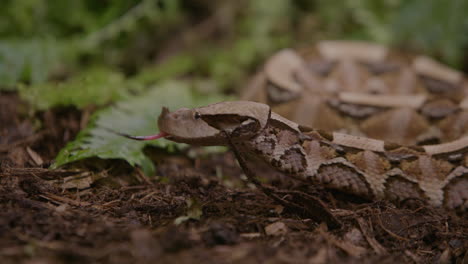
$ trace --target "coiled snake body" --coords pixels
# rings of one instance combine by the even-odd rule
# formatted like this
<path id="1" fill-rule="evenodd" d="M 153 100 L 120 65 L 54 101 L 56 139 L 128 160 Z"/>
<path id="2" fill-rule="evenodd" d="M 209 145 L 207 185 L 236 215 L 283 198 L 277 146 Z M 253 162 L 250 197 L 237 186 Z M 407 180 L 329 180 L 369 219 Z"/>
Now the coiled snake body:
<path id="1" fill-rule="evenodd" d="M 244 94 L 244 100 L 254 100 L 262 103 L 247 101 L 224 102 L 193 109 L 180 109 L 171 113 L 165 108 L 158 120 L 160 130 L 169 140 L 200 145 L 227 145 L 227 134 L 242 152 L 265 161 L 278 170 L 294 177 L 309 180 L 326 186 L 369 198 L 399 200 L 414 198 L 424 200 L 434 206 L 441 206 L 462 211 L 468 209 L 468 89 L 462 74 L 425 57 L 407 57 L 393 54 L 383 47 L 364 43 L 322 42 L 311 52 L 280 51 L 269 60 Z"/>

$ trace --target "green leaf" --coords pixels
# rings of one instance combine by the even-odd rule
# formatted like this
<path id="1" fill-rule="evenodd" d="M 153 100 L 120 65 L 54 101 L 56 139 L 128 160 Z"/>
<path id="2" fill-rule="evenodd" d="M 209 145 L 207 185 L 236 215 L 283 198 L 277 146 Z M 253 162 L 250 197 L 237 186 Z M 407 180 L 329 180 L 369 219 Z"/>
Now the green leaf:
<path id="1" fill-rule="evenodd" d="M 90 104 L 101 105 L 120 99 L 127 97 L 128 83 L 125 82 L 124 76 L 120 73 L 112 71 L 108 69 L 100 68 L 95 68 L 79 74 L 66 82 L 56 83 L 44 83 L 30 86 L 20 85 L 19 88 L 20 96 L 32 105 L 34 109 L 45 110 L 55 106 L 67 106 L 72 105 L 80 108 Z"/>
<path id="2" fill-rule="evenodd" d="M 52 168 L 56 168 L 65 164 L 92 157 L 98 157 L 104 159 L 121 159 L 125 160 L 132 166 L 141 166 L 147 175 L 152 175 L 154 172 L 154 167 L 151 161 L 143 152 L 143 148 L 148 145 L 166 148 L 171 147 L 179 148 L 182 144 L 177 144 L 163 139 L 155 141 L 134 141 L 112 133 L 108 129 L 134 135 L 154 134 L 157 130 L 156 123 L 156 119 L 159 115 L 163 105 L 173 110 L 183 107 L 193 107 L 215 102 L 224 99 L 217 96 L 206 96 L 193 92 L 189 83 L 172 81 L 161 84 L 157 87 L 154 87 L 144 94 L 117 103 L 113 106 L 100 111 L 94 114 L 90 126 L 84 130 L 80 132 L 76 139 L 60 151 Z"/>

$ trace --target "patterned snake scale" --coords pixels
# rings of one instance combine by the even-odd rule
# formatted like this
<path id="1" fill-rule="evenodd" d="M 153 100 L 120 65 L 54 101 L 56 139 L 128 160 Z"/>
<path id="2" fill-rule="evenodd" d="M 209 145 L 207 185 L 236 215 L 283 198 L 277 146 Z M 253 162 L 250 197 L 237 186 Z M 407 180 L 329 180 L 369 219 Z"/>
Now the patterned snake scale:
<path id="1" fill-rule="evenodd" d="M 164 109 L 158 121 L 160 130 L 166 134 L 170 140 L 199 145 L 227 145 L 225 133 L 229 134 L 242 153 L 264 161 L 285 174 L 336 189 L 372 199 L 386 199 L 393 200 L 420 199 L 431 205 L 464 211 L 468 208 L 468 86 L 463 74 L 438 63 L 428 57 L 413 57 L 388 50 L 384 47 L 372 44 L 356 42 L 323 41 L 312 49 L 299 51 L 283 50 L 272 56 L 244 92 L 243 101 L 223 102 L 193 109 L 180 109 L 173 112 Z"/>

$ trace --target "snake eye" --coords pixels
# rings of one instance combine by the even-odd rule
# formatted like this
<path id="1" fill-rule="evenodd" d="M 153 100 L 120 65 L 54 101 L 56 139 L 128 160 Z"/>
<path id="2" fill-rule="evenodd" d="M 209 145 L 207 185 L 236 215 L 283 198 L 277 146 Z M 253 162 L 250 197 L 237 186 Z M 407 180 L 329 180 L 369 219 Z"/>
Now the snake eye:
<path id="1" fill-rule="evenodd" d="M 201 114 L 199 112 L 195 112 L 194 117 L 196 119 L 200 119 L 201 118 Z"/>

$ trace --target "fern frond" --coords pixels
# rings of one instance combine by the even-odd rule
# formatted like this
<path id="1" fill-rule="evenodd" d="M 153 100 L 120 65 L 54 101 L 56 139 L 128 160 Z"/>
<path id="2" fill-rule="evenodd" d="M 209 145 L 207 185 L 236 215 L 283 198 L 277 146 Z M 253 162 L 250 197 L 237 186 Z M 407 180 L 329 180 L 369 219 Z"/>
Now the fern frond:
<path id="1" fill-rule="evenodd" d="M 127 134 L 138 135 L 153 134 L 157 131 L 156 120 L 163 106 L 173 109 L 184 107 L 193 107 L 219 101 L 224 99 L 218 96 L 203 96 L 192 91 L 189 83 L 180 81 L 170 81 L 153 88 L 146 93 L 115 104 L 115 105 L 94 114 L 91 123 L 88 128 L 81 131 L 75 140 L 67 144 L 67 146 L 60 151 L 52 168 L 56 168 L 69 163 L 92 157 L 96 157 L 104 159 L 123 159 L 133 166 L 141 166 L 147 175 L 152 175 L 154 172 L 154 166 L 147 156 L 143 152 L 143 148 L 148 145 L 165 148 L 170 147 L 180 148 L 182 145 L 171 142 L 163 139 L 155 141 L 134 141 L 110 132 L 109 129 Z"/>

